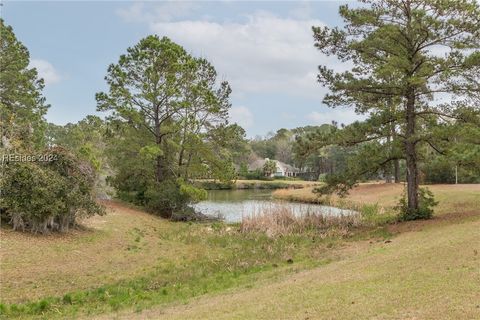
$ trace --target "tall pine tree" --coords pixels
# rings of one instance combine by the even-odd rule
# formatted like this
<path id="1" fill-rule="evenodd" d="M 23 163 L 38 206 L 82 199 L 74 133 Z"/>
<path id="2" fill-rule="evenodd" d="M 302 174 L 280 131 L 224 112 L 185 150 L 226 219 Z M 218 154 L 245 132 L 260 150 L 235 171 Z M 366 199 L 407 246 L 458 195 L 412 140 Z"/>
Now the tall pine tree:
<path id="1" fill-rule="evenodd" d="M 3 19 L 0 19 L 0 150 L 14 150 L 19 151 L 37 149 L 44 146 L 44 132 L 46 124 L 43 118 L 48 108 L 43 97 L 41 92 L 44 86 L 43 79 L 38 78 L 36 69 L 29 67 L 30 59 L 28 49 L 18 40 L 13 32 L 12 28 L 4 23 Z"/>
<path id="2" fill-rule="evenodd" d="M 369 115 L 365 122 L 358 122 L 336 132 L 334 142 L 343 145 L 361 145 L 355 160 L 346 172 L 329 178 L 328 191 L 346 191 L 356 183 L 362 174 L 378 170 L 399 159 L 404 159 L 406 163 L 407 197 L 405 212 L 407 220 L 422 217 L 419 184 L 419 162 L 423 161 L 418 149 L 426 147 L 444 154 L 455 142 L 449 133 L 452 128 L 468 123 L 471 130 L 478 130 L 479 108 L 473 101 L 480 93 L 480 9 L 477 1 L 467 0 L 450 1 L 440 0 L 363 0 L 360 7 L 351 8 L 347 5 L 341 6 L 339 12 L 344 21 L 344 28 L 313 27 L 315 45 L 323 54 L 335 56 L 344 63 L 353 67 L 343 72 L 336 72 L 325 66 L 319 66 L 318 81 L 330 89 L 323 102 L 332 107 L 346 106 L 354 108 L 357 113 Z M 320 137 L 314 137 L 310 143 L 319 143 Z"/>

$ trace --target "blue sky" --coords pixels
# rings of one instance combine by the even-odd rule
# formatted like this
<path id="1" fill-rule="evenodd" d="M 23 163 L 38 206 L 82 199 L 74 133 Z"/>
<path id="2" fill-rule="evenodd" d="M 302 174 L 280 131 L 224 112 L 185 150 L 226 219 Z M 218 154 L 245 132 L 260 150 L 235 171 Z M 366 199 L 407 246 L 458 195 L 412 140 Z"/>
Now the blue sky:
<path id="1" fill-rule="evenodd" d="M 49 121 L 60 124 L 78 121 L 87 115 L 96 113 L 95 93 L 107 89 L 103 79 L 109 64 L 117 62 L 119 55 L 149 33 L 169 37 L 194 55 L 206 57 L 216 68 L 221 77 L 229 81 L 233 89 L 231 119 L 244 127 L 249 137 L 265 134 L 283 127 L 290 128 L 299 126 L 327 123 L 334 119 L 340 122 L 349 123 L 358 118 L 351 110 L 326 108 L 321 102 L 326 90 L 315 81 L 318 64 L 326 64 L 336 69 L 344 67 L 335 60 L 323 56 L 314 48 L 311 30 L 312 25 L 336 25 L 341 24 L 338 14 L 339 1 L 294 2 L 243 2 L 231 1 L 203 2 L 68 2 L 7 2 L 3 3 L 2 16 L 6 23 L 12 26 L 17 36 L 30 50 L 32 64 L 46 80 L 45 96 L 52 106 L 46 116 Z"/>

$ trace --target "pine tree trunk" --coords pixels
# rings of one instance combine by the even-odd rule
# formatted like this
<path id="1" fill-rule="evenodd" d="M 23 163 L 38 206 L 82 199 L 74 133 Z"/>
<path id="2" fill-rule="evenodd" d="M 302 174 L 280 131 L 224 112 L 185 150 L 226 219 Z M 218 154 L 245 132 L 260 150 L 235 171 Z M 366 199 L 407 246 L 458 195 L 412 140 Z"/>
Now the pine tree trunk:
<path id="1" fill-rule="evenodd" d="M 385 175 L 385 183 L 392 183 L 392 179 L 391 178 L 392 174 L 392 170 L 391 163 L 388 163 L 385 167 L 384 173 Z M 387 138 L 387 145 L 390 145 L 392 138 L 393 137 L 389 136 Z"/>
<path id="2" fill-rule="evenodd" d="M 393 159 L 393 167 L 394 183 L 399 183 L 400 181 L 399 159 L 395 159 L 394 161 Z M 397 141 L 397 137 L 395 125 L 393 122 L 391 125 L 391 137 L 393 142 Z M 391 111 L 393 112 L 395 111 L 393 105 Z"/>
<path id="3" fill-rule="evenodd" d="M 156 161 L 156 181 L 158 182 L 162 182 L 164 179 L 164 173 L 163 164 L 164 160 L 162 156 L 158 155 Z"/>
<path id="4" fill-rule="evenodd" d="M 418 189 L 419 185 L 418 180 L 418 175 L 417 160 L 415 136 L 415 92 L 413 88 L 410 88 L 407 93 L 406 112 L 406 131 L 405 148 L 406 154 L 407 176 L 407 189 L 408 209 L 415 212 L 418 208 Z"/>
<path id="5" fill-rule="evenodd" d="M 154 107 L 153 107 L 155 111 L 155 138 L 157 146 L 161 147 L 162 143 L 162 136 L 160 130 L 159 104 L 155 103 Z M 155 176 L 157 182 L 160 182 L 164 181 L 164 162 L 165 164 L 164 157 L 161 155 L 157 155 L 156 160 Z"/>
<path id="6" fill-rule="evenodd" d="M 394 182 L 396 183 L 400 183 L 400 175 L 399 160 L 397 159 L 395 160 L 394 161 Z"/>

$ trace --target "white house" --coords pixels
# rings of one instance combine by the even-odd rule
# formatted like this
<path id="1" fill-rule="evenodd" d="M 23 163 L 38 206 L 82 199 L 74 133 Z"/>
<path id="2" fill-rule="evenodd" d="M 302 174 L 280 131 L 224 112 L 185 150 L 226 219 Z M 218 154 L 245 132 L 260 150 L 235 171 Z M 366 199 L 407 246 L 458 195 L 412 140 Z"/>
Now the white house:
<path id="1" fill-rule="evenodd" d="M 300 172 L 300 170 L 290 165 L 277 160 L 273 160 L 276 164 L 276 168 L 275 172 L 271 174 L 271 177 L 296 177 Z M 248 170 L 250 171 L 263 170 L 263 168 L 266 162 L 270 160 L 271 159 L 266 158 L 264 159 L 259 159 L 254 161 L 248 165 Z"/>

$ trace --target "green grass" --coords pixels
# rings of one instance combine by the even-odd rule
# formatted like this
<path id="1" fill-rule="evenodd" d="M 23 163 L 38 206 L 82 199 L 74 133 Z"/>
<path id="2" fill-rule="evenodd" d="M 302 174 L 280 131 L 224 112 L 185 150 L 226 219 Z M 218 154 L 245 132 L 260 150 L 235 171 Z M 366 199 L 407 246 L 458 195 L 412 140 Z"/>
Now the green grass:
<path id="1" fill-rule="evenodd" d="M 100 314 L 127 308 L 143 309 L 172 302 L 185 301 L 193 297 L 223 291 L 229 288 L 252 285 L 259 280 L 290 273 L 294 271 L 320 265 L 332 260 L 325 252 L 341 239 L 324 239 L 314 234 L 291 235 L 279 238 L 271 238 L 259 233 L 243 234 L 238 231 L 238 226 L 220 223 L 204 224 L 161 222 L 168 226 L 157 231 L 148 241 L 155 239 L 164 246 L 168 245 L 177 250 L 178 256 L 174 258 L 162 253 L 160 248 L 155 253 L 158 257 L 152 268 L 136 277 L 102 285 L 90 289 L 69 291 L 57 296 L 50 296 L 19 303 L 3 303 L 0 308 L 2 315 L 11 318 L 39 318 L 46 319 Z M 149 248 L 144 247 L 146 231 L 134 226 L 128 233 L 127 251 L 131 254 L 136 255 Z M 288 259 L 292 259 L 294 264 L 288 263 Z"/>
<path id="2" fill-rule="evenodd" d="M 382 192 L 375 203 L 357 203 L 365 223 L 344 236 L 326 236 L 313 230 L 300 234 L 290 234 L 270 238 L 261 233 L 241 233 L 238 225 L 228 225 L 218 222 L 201 224 L 168 222 L 122 204 L 108 203 L 108 215 L 87 221 L 85 230 L 62 235 L 36 236 L 1 229 L 0 245 L 1 295 L 0 313 L 2 318 L 39 319 L 109 317 L 114 313 L 129 318 L 157 318 L 165 313 L 169 318 L 247 318 L 313 318 L 321 313 L 326 318 L 362 319 L 367 318 L 436 318 L 474 318 L 472 306 L 480 262 L 478 253 L 480 202 L 478 186 L 461 187 L 433 186 L 439 205 L 437 218 L 430 221 L 392 224 L 392 213 L 384 210 L 382 203 L 390 202 L 396 197 L 394 192 Z M 370 198 L 372 191 L 354 195 L 359 199 L 365 195 Z M 456 303 L 454 311 L 444 308 L 452 303 Z M 182 305 L 189 303 L 188 310 Z"/>
<path id="3" fill-rule="evenodd" d="M 386 241 L 374 241 L 362 246 L 356 241 L 357 247 L 344 259 L 299 273 L 287 275 L 281 280 L 260 285 L 250 289 L 241 289 L 213 296 L 206 296 L 195 300 L 187 306 L 176 305 L 166 309 L 155 308 L 142 313 L 138 318 L 154 318 L 160 316 L 171 319 L 319 319 L 478 319 L 480 312 L 479 294 L 480 240 L 480 220 L 477 215 L 475 219 L 453 224 L 426 224 L 412 232 L 405 232 Z M 131 314 L 126 314 L 122 319 L 137 319 Z"/>

